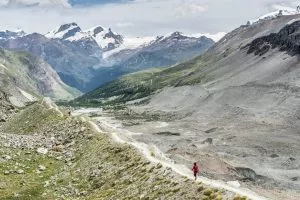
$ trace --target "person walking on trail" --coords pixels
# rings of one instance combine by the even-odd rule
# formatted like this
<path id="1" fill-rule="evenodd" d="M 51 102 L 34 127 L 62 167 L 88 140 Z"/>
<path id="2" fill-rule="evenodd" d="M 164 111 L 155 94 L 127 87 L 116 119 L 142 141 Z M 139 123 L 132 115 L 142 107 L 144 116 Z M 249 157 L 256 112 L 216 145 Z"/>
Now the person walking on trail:
<path id="1" fill-rule="evenodd" d="M 195 161 L 193 168 L 192 169 L 195 179 L 196 180 L 197 180 L 197 176 L 199 172 L 199 168 L 196 162 Z"/>

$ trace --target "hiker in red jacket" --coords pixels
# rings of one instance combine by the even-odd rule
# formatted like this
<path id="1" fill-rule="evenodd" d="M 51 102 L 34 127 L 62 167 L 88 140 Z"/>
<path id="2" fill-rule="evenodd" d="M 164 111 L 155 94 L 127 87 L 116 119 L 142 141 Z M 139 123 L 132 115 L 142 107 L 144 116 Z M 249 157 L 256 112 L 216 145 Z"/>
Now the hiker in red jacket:
<path id="1" fill-rule="evenodd" d="M 197 174 L 199 173 L 199 168 L 196 162 L 195 162 L 193 167 L 192 170 L 196 181 L 197 178 Z"/>

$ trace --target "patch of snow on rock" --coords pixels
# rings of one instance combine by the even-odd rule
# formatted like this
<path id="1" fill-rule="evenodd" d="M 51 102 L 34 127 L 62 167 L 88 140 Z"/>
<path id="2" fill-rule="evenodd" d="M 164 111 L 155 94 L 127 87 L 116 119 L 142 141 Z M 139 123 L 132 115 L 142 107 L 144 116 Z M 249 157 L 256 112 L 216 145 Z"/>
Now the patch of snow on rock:
<path id="1" fill-rule="evenodd" d="M 276 18 L 283 15 L 288 16 L 286 15 L 291 15 L 300 14 L 298 10 L 293 8 L 277 5 L 273 7 L 278 10 L 264 15 L 256 19 L 251 20 L 249 21 L 250 23 L 251 24 L 259 22 L 261 20 L 267 20 Z"/>

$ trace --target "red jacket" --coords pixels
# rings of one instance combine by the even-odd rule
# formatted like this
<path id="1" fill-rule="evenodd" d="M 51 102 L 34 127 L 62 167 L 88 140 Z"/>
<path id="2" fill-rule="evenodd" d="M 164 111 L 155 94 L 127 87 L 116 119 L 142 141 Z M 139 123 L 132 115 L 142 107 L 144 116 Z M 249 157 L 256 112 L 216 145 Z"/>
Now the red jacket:
<path id="1" fill-rule="evenodd" d="M 198 165 L 194 165 L 192 169 L 192 170 L 195 174 L 199 172 L 199 168 Z"/>

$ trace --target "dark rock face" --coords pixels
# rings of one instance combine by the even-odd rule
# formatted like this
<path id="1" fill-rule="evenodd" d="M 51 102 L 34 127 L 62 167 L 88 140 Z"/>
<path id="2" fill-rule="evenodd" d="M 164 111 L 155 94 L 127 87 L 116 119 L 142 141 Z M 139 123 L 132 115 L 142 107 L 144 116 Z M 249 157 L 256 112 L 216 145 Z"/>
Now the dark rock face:
<path id="1" fill-rule="evenodd" d="M 246 46 L 249 47 L 247 54 L 248 53 L 249 54 L 253 53 L 256 55 L 262 56 L 266 53 L 271 49 L 278 48 L 282 51 L 286 51 L 287 52 L 291 55 L 295 55 L 300 53 L 300 21 L 297 21 L 293 23 L 288 25 L 287 25 L 283 28 L 277 33 L 273 33 L 267 36 L 262 37 L 256 39 L 248 45 Z"/>
<path id="2" fill-rule="evenodd" d="M 76 27 L 76 28 L 70 30 L 64 35 L 62 39 L 66 39 L 70 37 L 75 36 L 76 33 L 81 31 L 81 28 L 80 27 Z"/>
<path id="3" fill-rule="evenodd" d="M 70 28 L 72 26 L 79 26 L 75 23 L 69 23 L 71 24 L 67 24 L 61 25 L 57 32 L 61 32 L 66 30 Z"/>
<path id="4" fill-rule="evenodd" d="M 93 34 L 94 37 L 98 36 L 96 35 L 102 32 L 103 31 L 105 30 L 101 27 L 99 26 L 95 28 Z"/>
<path id="5" fill-rule="evenodd" d="M 120 35 L 113 33 L 110 28 L 109 29 L 108 34 L 107 32 L 104 36 L 104 39 L 109 38 L 115 39 L 113 40 L 116 42 L 112 43 L 109 43 L 108 46 L 103 48 L 103 51 L 108 51 L 116 48 L 123 43 L 123 37 Z"/>

